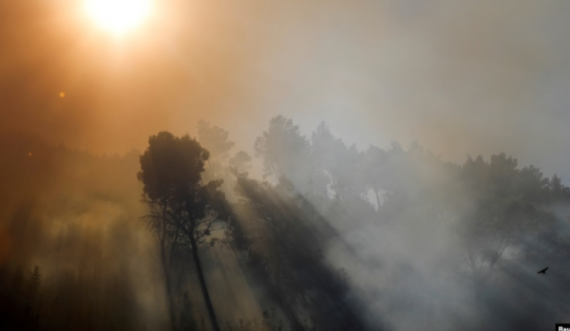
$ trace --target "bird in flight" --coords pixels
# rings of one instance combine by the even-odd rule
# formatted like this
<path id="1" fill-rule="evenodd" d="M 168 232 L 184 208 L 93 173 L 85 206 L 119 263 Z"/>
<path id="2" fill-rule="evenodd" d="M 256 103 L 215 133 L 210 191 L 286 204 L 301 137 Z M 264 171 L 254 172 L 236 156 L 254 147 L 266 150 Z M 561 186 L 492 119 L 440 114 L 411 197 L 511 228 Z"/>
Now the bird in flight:
<path id="1" fill-rule="evenodd" d="M 537 274 L 543 274 L 545 275 L 547 270 L 548 270 L 549 267 L 548 267 L 544 268 L 544 269 L 537 272 Z"/>

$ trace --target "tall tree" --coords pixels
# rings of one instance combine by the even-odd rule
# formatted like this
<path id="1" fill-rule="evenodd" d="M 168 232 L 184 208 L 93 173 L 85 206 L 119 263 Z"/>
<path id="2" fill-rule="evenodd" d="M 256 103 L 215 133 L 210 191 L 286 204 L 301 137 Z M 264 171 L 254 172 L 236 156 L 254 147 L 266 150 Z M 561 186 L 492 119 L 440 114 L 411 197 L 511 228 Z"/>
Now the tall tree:
<path id="1" fill-rule="evenodd" d="M 341 139 L 334 137 L 326 125 L 323 121 L 312 135 L 312 140 L 311 151 L 317 167 L 325 173 L 330 180 L 328 187 L 333 191 L 336 199 L 348 200 L 361 197 L 365 192 L 366 188 L 364 183 L 367 181 L 361 176 L 363 168 L 363 154 L 358 151 L 355 145 L 348 147 Z"/>
<path id="2" fill-rule="evenodd" d="M 219 190 L 222 181 L 211 181 L 205 184 L 201 176 L 204 170 L 204 165 L 210 154 L 195 140 L 186 135 L 182 137 L 176 137 L 168 132 L 161 132 L 157 135 L 149 138 L 149 146 L 140 159 L 141 170 L 138 174 L 138 178 L 144 185 L 143 192 L 144 200 L 151 210 L 149 218 L 153 230 L 159 234 L 159 239 L 167 243 L 189 249 L 199 280 L 200 286 L 213 329 L 220 330 L 210 298 L 200 259 L 198 252 L 200 247 L 205 244 L 207 239 L 223 216 L 225 208 L 225 195 Z"/>
<path id="3" fill-rule="evenodd" d="M 234 154 L 232 150 L 236 144 L 229 139 L 229 132 L 217 126 L 212 126 L 207 122 L 201 120 L 198 124 L 198 132 L 197 139 L 200 144 L 210 152 L 208 160 L 206 164 L 204 173 L 202 173 L 202 181 L 223 179 L 224 184 L 223 189 L 227 194 L 228 200 L 232 201 L 236 199 L 232 192 L 231 187 L 235 186 L 235 177 L 232 172 L 244 173 L 248 171 L 251 158 L 246 152 L 240 151 Z"/>

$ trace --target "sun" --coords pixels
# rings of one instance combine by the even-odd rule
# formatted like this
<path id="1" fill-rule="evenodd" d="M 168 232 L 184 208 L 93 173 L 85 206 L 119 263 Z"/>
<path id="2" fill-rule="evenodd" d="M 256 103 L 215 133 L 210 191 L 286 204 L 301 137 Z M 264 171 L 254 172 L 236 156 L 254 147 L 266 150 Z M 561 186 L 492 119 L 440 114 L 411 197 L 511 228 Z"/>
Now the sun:
<path id="1" fill-rule="evenodd" d="M 150 16 L 152 8 L 152 0 L 85 0 L 85 9 L 87 13 L 94 21 L 97 25 L 115 35 L 120 36 L 125 34 L 139 26 Z"/>

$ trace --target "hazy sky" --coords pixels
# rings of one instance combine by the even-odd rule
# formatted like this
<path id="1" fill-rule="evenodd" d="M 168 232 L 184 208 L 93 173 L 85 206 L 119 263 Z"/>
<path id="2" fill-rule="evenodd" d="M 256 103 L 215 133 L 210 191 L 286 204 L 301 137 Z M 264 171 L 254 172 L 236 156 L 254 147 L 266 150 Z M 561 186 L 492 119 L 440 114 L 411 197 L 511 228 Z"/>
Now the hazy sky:
<path id="1" fill-rule="evenodd" d="M 0 130 L 33 132 L 53 141 L 99 152 L 119 152 L 144 147 L 148 136 L 160 130 L 194 134 L 196 120 L 204 118 L 229 130 L 233 139 L 249 148 L 271 118 L 279 113 L 292 118 L 307 134 L 325 119 L 334 134 L 365 149 L 371 143 L 384 147 L 393 139 L 407 145 L 414 139 L 448 159 L 463 161 L 465 156 L 503 152 L 517 157 L 522 165 L 534 164 L 550 175 L 555 172 L 570 180 L 570 92 L 570 2 L 564 0 L 524 1 L 452 1 L 380 0 L 376 1 L 296 0 L 270 4 L 261 0 L 230 1 L 216 0 L 207 2 L 172 0 L 158 2 L 152 21 L 120 40 L 101 31 L 81 12 L 81 0 L 0 0 Z"/>

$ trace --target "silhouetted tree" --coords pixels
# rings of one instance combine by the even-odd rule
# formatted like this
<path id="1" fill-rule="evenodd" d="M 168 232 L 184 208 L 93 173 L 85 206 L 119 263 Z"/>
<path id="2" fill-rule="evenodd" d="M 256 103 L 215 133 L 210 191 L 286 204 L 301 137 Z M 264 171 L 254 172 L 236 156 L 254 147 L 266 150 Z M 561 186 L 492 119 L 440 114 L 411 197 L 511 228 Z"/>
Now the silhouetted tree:
<path id="1" fill-rule="evenodd" d="M 252 159 L 246 152 L 242 151 L 241 151 L 232 156 L 228 161 L 229 166 L 234 169 L 238 173 L 243 173 L 247 172 L 250 168 L 250 163 Z"/>
<path id="2" fill-rule="evenodd" d="M 492 270 L 508 248 L 522 244 L 522 240 L 531 233 L 537 233 L 540 229 L 553 224 L 554 215 L 544 209 L 548 186 L 548 179 L 543 178 L 542 174 L 538 168 L 531 166 L 520 169 L 517 168 L 517 160 L 504 154 L 491 155 L 490 162 L 485 162 L 480 156 L 474 160 L 469 158 L 462 167 L 461 179 L 468 195 L 472 200 L 472 206 L 461 221 L 461 231 L 467 254 L 467 261 L 475 276 L 480 277 L 484 267 Z"/>
<path id="3" fill-rule="evenodd" d="M 228 159 L 230 150 L 234 147 L 235 143 L 229 140 L 229 132 L 219 127 L 215 126 L 211 126 L 210 123 L 203 121 L 199 121 L 197 127 L 198 125 L 198 139 L 201 145 L 208 150 L 210 154 L 210 158 L 218 158 L 222 161 Z"/>
<path id="4" fill-rule="evenodd" d="M 224 178 L 224 169 L 230 154 L 231 149 L 234 147 L 235 143 L 229 140 L 229 132 L 219 127 L 210 125 L 210 123 L 203 121 L 199 121 L 197 126 L 198 128 L 198 134 L 197 139 L 204 148 L 208 150 L 209 154 L 204 174 L 201 176 L 205 179 L 215 179 Z"/>
<path id="5" fill-rule="evenodd" d="M 341 199 L 348 200 L 360 197 L 364 192 L 366 188 L 364 182 L 366 180 L 365 176 L 361 176 L 363 168 L 363 154 L 358 151 L 355 145 L 349 147 L 340 139 L 333 136 L 323 121 L 312 135 L 311 144 L 311 151 L 315 162 L 322 172 L 324 172 L 329 179 L 329 188 L 334 194 L 335 199 Z"/>
<path id="6" fill-rule="evenodd" d="M 202 176 L 202 181 L 214 180 L 218 180 L 222 179 L 224 184 L 222 188 L 227 194 L 227 200 L 234 201 L 231 188 L 235 185 L 235 179 L 234 172 L 243 173 L 248 171 L 251 158 L 246 152 L 240 151 L 232 156 L 232 150 L 235 144 L 234 142 L 229 140 L 229 132 L 217 126 L 212 126 L 207 122 L 201 120 L 198 124 L 198 135 L 197 139 L 202 146 L 208 150 L 210 154 L 205 166 L 205 170 Z"/>
<path id="7" fill-rule="evenodd" d="M 202 182 L 201 174 L 204 170 L 204 163 L 208 160 L 209 152 L 200 145 L 195 139 L 191 139 L 188 135 L 178 138 L 167 132 L 161 132 L 157 135 L 149 138 L 149 146 L 140 158 L 141 170 L 138 174 L 139 180 L 144 184 L 143 193 L 145 201 L 150 207 L 149 223 L 154 231 L 159 233 L 160 238 L 164 238 L 176 245 L 182 245 L 190 249 L 209 317 L 214 330 L 219 330 L 217 319 L 211 302 L 198 251 L 210 235 L 226 211 L 225 196 L 219 189 L 221 181 Z"/>
<path id="8" fill-rule="evenodd" d="M 311 155 L 309 142 L 305 137 L 300 134 L 299 127 L 293 124 L 292 120 L 282 116 L 278 116 L 270 120 L 268 131 L 263 132 L 262 136 L 257 138 L 254 146 L 255 156 L 262 157 L 264 169 L 264 176 L 277 180 L 283 177 L 290 181 L 295 189 L 301 192 L 306 193 L 311 192 L 314 187 L 313 182 L 315 179 L 314 168 L 314 161 Z"/>

